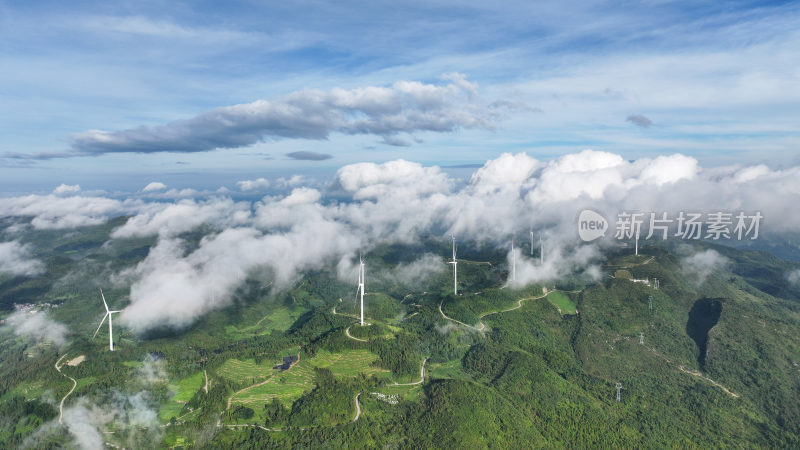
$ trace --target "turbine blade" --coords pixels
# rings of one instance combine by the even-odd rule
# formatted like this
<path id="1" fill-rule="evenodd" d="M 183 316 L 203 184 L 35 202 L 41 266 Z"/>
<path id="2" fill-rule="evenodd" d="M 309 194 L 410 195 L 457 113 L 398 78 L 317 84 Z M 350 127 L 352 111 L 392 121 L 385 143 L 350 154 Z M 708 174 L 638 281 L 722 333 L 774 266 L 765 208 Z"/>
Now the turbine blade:
<path id="1" fill-rule="evenodd" d="M 94 339 L 102 326 L 107 316 L 108 318 L 109 314 L 108 312 L 103 318 L 100 323 L 98 327 L 93 336 Z"/>
<path id="2" fill-rule="evenodd" d="M 109 309 L 106 302 L 102 289 L 101 287 L 100 289 L 101 297 L 103 301 L 105 308 L 108 313 Z"/>

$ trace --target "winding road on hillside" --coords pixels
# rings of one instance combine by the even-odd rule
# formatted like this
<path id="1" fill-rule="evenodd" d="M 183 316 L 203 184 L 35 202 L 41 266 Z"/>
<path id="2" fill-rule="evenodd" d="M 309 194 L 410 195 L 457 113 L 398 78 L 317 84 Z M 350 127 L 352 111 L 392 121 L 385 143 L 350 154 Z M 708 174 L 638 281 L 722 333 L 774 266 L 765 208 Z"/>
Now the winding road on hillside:
<path id="1" fill-rule="evenodd" d="M 682 365 L 679 365 L 678 368 L 683 372 L 694 376 L 704 380 L 719 388 L 725 392 L 729 395 L 735 398 L 739 398 L 741 396 L 729 390 L 724 386 L 717 382 L 705 376 L 701 373 L 699 371 L 687 369 Z"/>
<path id="2" fill-rule="evenodd" d="M 351 339 L 354 340 L 361 342 L 368 342 L 368 340 L 355 337 L 350 334 L 349 329 L 350 331 L 350 326 L 348 326 L 345 331 L 346 336 Z"/>
<path id="3" fill-rule="evenodd" d="M 363 391 L 358 393 L 355 397 L 356 414 L 352 422 L 355 422 L 359 420 L 361 412 L 361 410 L 359 402 L 359 397 Z"/>
<path id="4" fill-rule="evenodd" d="M 616 266 L 620 269 L 627 269 L 643 265 L 647 265 L 655 259 L 655 256 L 651 256 L 646 260 L 642 262 L 638 263 L 633 263 L 629 265 L 621 266 Z"/>
<path id="5" fill-rule="evenodd" d="M 520 298 L 517 302 L 517 306 L 504 310 L 496 311 L 485 313 L 479 316 L 481 319 L 485 317 L 490 315 L 502 313 L 507 312 L 521 308 L 524 301 L 540 299 L 547 297 L 549 293 L 545 287 L 543 294 L 539 296 L 531 297 Z M 549 292 L 554 292 L 558 290 L 556 290 Z"/>
<path id="6" fill-rule="evenodd" d="M 332 313 L 335 315 L 339 315 L 354 318 L 358 320 L 360 320 L 360 317 L 357 316 L 352 314 L 341 313 L 336 311 L 336 306 L 335 304 L 333 308 L 332 309 Z M 339 299 L 340 304 L 342 300 L 343 299 Z"/>
<path id="7" fill-rule="evenodd" d="M 487 261 L 474 261 L 462 259 L 457 259 L 457 262 L 472 264 L 482 265 L 486 265 L 493 266 L 491 262 Z"/>
<path id="8" fill-rule="evenodd" d="M 406 383 L 398 383 L 396 382 L 392 385 L 399 386 L 409 386 L 422 384 L 424 381 L 424 372 L 425 366 L 429 358 L 425 358 L 421 366 L 420 375 L 420 380 L 416 382 Z"/>
<path id="9" fill-rule="evenodd" d="M 685 368 L 682 364 L 675 366 L 682 372 L 688 374 L 705 381 L 720 389 L 724 392 L 734 398 L 740 398 L 740 395 L 731 391 L 723 385 L 704 375 L 700 371 Z M 648 264 L 654 260 L 656 256 L 652 256 L 643 262 L 619 267 L 625 269 Z M 647 347 L 652 353 L 660 357 L 670 364 L 674 364 L 671 360 L 662 354 L 656 349 L 652 347 Z M 610 277 L 614 278 L 613 273 Z"/>
<path id="10" fill-rule="evenodd" d="M 442 317 L 443 318 L 464 326 L 479 332 L 483 332 L 488 328 L 481 322 L 479 322 L 479 326 L 476 327 L 446 316 L 442 309 L 442 306 L 444 299 L 442 299 L 439 304 L 438 309 Z"/>
<path id="11" fill-rule="evenodd" d="M 59 406 L 59 424 L 63 423 L 62 422 L 63 414 L 63 407 L 64 403 L 68 396 L 70 396 L 75 389 L 77 385 L 77 381 L 73 378 L 61 372 L 61 366 L 59 366 L 59 362 L 68 354 L 64 354 L 61 358 L 59 358 L 55 364 L 55 369 L 63 376 L 69 379 L 73 382 L 73 385 L 69 392 L 61 399 Z"/>
<path id="12" fill-rule="evenodd" d="M 733 392 L 723 385 L 707 377 L 697 370 L 687 369 L 681 363 L 676 366 L 681 372 L 688 374 L 705 381 L 717 387 L 729 395 L 734 398 L 740 398 L 740 395 Z M 659 352 L 655 347 L 646 347 L 650 352 L 666 361 L 670 365 L 674 364 L 672 360 Z"/>

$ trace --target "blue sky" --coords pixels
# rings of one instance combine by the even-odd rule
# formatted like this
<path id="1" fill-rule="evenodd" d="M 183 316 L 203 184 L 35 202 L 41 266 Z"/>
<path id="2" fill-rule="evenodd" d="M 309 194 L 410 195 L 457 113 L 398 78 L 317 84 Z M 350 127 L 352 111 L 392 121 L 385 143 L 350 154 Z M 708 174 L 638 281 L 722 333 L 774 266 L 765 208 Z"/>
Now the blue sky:
<path id="1" fill-rule="evenodd" d="M 362 161 L 380 162 L 400 158 L 442 166 L 480 163 L 503 152 L 523 152 L 544 159 L 589 148 L 617 153 L 631 159 L 680 152 L 709 165 L 766 163 L 777 168 L 800 164 L 800 30 L 800 4 L 788 2 L 562 2 L 545 6 L 530 2 L 269 2 L 137 2 L 125 6 L 108 2 L 0 2 L 0 192 L 47 191 L 61 183 L 80 184 L 84 189 L 135 190 L 154 180 L 176 187 L 235 187 L 237 180 L 305 174 L 324 177 L 342 165 Z M 219 108 L 248 104 L 223 117 Z M 393 97 L 375 108 L 373 94 Z M 286 155 L 298 152 L 316 160 L 297 160 Z M 246 122 L 250 110 L 262 115 L 254 123 Z M 285 113 L 286 108 L 300 105 L 298 113 Z"/>

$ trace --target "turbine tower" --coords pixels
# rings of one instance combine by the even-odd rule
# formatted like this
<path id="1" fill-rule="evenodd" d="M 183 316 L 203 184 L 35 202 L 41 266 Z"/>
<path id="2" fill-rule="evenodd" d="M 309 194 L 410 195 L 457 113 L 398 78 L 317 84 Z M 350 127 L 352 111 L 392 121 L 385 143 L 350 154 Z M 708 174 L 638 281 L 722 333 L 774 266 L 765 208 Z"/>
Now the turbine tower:
<path id="1" fill-rule="evenodd" d="M 101 297 L 105 307 L 106 313 L 100 323 L 98 327 L 93 336 L 94 339 L 99 331 L 99 330 L 106 318 L 108 318 L 109 332 L 109 345 L 110 351 L 114 351 L 113 342 L 112 315 L 113 313 L 117 313 L 122 312 L 117 310 L 111 311 L 109 309 L 103 294 L 102 289 L 100 289 Z"/>
<path id="2" fill-rule="evenodd" d="M 359 276 L 358 281 L 358 289 L 360 293 L 360 325 L 363 326 L 364 324 L 364 293 L 365 271 L 365 266 L 362 257 L 360 256 Z"/>
<path id="3" fill-rule="evenodd" d="M 448 263 L 453 265 L 454 283 L 454 295 L 457 295 L 457 268 L 456 247 L 456 243 L 454 235 L 452 235 L 452 261 L 448 262 Z"/>
<path id="4" fill-rule="evenodd" d="M 542 240 L 542 234 L 541 231 L 539 235 L 540 251 L 540 264 L 543 265 L 544 261 L 543 241 Z"/>
<path id="5" fill-rule="evenodd" d="M 531 258 L 533 256 L 534 240 L 534 234 L 532 226 L 531 226 L 529 231 L 530 239 L 530 254 Z"/>

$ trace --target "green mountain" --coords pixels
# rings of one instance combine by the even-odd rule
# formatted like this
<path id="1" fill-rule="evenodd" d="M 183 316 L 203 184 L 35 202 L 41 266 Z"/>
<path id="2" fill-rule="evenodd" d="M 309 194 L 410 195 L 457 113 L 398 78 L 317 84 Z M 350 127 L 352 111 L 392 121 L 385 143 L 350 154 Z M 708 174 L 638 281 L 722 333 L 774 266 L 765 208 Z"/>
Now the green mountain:
<path id="1" fill-rule="evenodd" d="M 122 218 L 106 225 L 65 232 L 29 231 L 21 238 L 47 266 L 44 276 L 0 276 L 0 306 L 6 321 L 0 346 L 0 441 L 7 447 L 51 448 L 74 444 L 82 417 L 97 418 L 91 425 L 103 442 L 125 447 L 244 448 L 300 447 L 355 448 L 665 448 L 753 447 L 796 448 L 800 446 L 800 291 L 784 275 L 800 265 L 765 252 L 698 243 L 692 252 L 712 250 L 727 262 L 708 274 L 685 270 L 685 247 L 644 247 L 638 257 L 620 252 L 605 255 L 599 280 L 572 279 L 514 290 L 504 286 L 508 271 L 503 253 L 487 248 L 461 252 L 468 258 L 459 261 L 459 296 L 453 296 L 450 266 L 444 265 L 449 243 L 429 240 L 413 246 L 382 246 L 364 256 L 371 276 L 365 298 L 368 326 L 358 325 L 354 283 L 338 281 L 334 268 L 308 273 L 290 289 L 272 293 L 266 281 L 252 274 L 237 288 L 231 306 L 212 312 L 185 330 L 160 329 L 140 337 L 115 324 L 115 352 L 109 352 L 106 328 L 91 338 L 103 314 L 96 284 L 141 261 L 154 243 L 153 239 L 107 240 Z M 68 328 L 64 344 L 13 328 L 15 304 L 31 304 L 24 314 L 44 314 Z M 392 276 L 393 270 L 426 252 L 442 255 L 442 270 L 414 283 Z M 124 276 L 114 285 L 102 286 L 114 309 L 124 308 L 128 289 Z M 183 236 L 198 241 L 201 234 Z"/>

